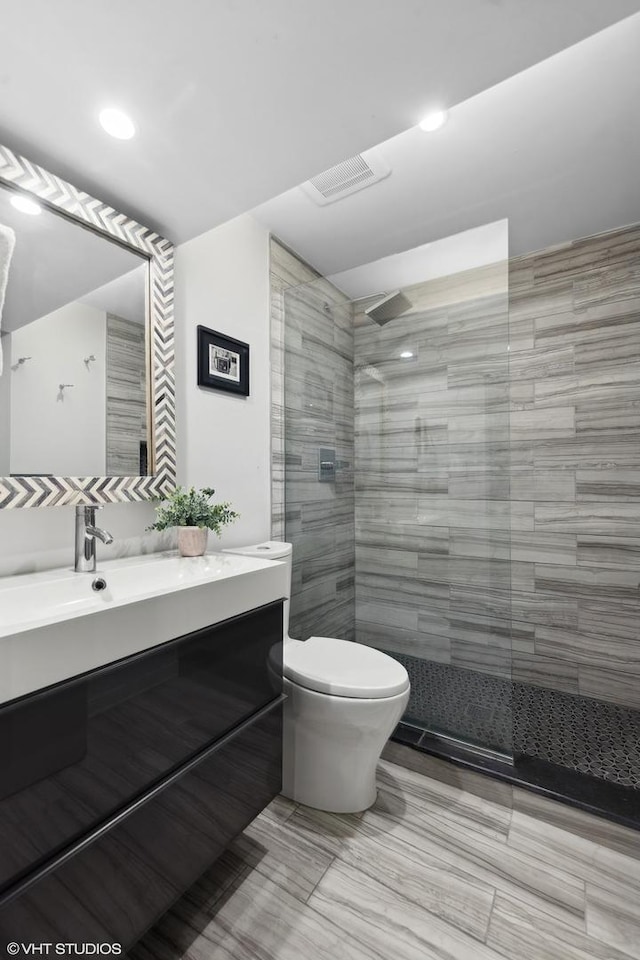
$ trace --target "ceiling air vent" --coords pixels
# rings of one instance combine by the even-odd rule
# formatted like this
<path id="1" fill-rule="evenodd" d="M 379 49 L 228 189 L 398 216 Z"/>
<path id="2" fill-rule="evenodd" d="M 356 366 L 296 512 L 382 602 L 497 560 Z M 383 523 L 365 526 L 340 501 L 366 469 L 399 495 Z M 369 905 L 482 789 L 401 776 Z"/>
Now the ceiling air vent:
<path id="1" fill-rule="evenodd" d="M 380 181 L 390 174 L 391 170 L 387 163 L 375 151 L 371 150 L 363 154 L 359 154 L 334 166 L 301 185 L 305 193 L 319 205 L 325 205 L 341 199 L 362 189 Z"/>

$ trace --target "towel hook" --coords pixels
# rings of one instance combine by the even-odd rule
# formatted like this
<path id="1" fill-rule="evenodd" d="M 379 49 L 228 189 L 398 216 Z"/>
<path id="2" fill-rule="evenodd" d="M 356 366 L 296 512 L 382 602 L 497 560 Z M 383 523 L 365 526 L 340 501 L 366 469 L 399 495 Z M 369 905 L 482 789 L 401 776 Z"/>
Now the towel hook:
<path id="1" fill-rule="evenodd" d="M 14 364 L 12 364 L 11 369 L 15 371 L 26 362 L 33 358 L 29 356 L 24 356 L 18 358 Z"/>
<path id="2" fill-rule="evenodd" d="M 65 389 L 74 387 L 74 384 L 70 384 L 60 383 L 59 386 L 59 393 L 57 399 L 64 401 L 64 391 Z"/>

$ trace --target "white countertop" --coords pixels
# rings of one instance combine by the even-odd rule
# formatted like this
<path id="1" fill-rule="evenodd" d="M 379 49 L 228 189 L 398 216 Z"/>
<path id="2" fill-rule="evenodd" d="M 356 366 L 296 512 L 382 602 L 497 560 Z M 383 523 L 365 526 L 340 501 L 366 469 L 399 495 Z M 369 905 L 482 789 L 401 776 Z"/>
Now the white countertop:
<path id="1" fill-rule="evenodd" d="M 286 565 L 280 562 L 219 553 L 185 559 L 172 552 L 99 563 L 96 573 L 77 573 L 70 569 L 60 569 L 0 579 L 0 704 L 9 700 L 235 616 L 285 597 L 288 587 Z M 98 593 L 90 586 L 97 575 L 105 579 L 108 588 Z"/>

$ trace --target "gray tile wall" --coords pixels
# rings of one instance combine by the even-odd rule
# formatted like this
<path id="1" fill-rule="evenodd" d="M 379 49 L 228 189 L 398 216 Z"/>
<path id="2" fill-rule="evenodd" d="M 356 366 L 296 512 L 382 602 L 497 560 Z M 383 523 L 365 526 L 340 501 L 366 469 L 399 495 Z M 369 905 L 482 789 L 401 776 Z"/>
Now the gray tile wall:
<path id="1" fill-rule="evenodd" d="M 145 333 L 144 325 L 107 313 L 106 329 L 106 476 L 137 476 L 140 472 L 140 442 L 147 439 L 147 411 Z"/>
<path id="2" fill-rule="evenodd" d="M 284 417 L 285 395 L 285 337 L 284 298 L 287 289 L 317 280 L 320 275 L 276 239 L 271 236 L 270 243 L 270 303 L 271 327 L 271 443 L 272 485 L 271 537 L 275 540 L 285 540 L 285 422 Z"/>
<path id="3" fill-rule="evenodd" d="M 634 226 L 513 260 L 509 268 L 511 320 L 528 329 L 528 345 L 524 340 L 512 351 L 513 449 L 512 497 L 515 503 L 530 504 L 533 538 L 545 548 L 526 557 L 514 541 L 513 556 L 522 560 L 529 584 L 514 596 L 514 617 L 531 631 L 528 643 L 514 650 L 513 679 L 640 709 L 640 404 L 640 227 Z"/>
<path id="4" fill-rule="evenodd" d="M 413 292 L 414 310 L 380 328 L 360 314 L 356 316 L 356 595 L 357 639 L 385 649 L 635 708 L 640 705 L 640 228 L 632 227 L 521 258 L 509 264 L 510 331 L 507 340 L 505 272 L 476 271 Z M 398 357 L 403 349 L 415 355 L 406 361 Z"/>
<path id="5" fill-rule="evenodd" d="M 290 633 L 303 639 L 315 634 L 353 639 L 355 558 L 354 534 L 353 437 L 353 308 L 344 295 L 274 239 L 271 246 L 273 422 L 272 445 L 273 489 L 272 537 L 293 542 L 294 554 Z M 319 483 L 318 474 L 319 447 L 335 448 L 338 466 L 335 483 Z"/>
<path id="6" fill-rule="evenodd" d="M 428 282 L 404 291 L 413 307 L 381 328 L 363 314 L 368 303 L 361 304 L 355 318 L 356 402 L 356 626 L 357 640 L 393 652 L 507 677 L 511 671 L 510 587 L 512 575 L 516 589 L 531 587 L 530 566 L 520 561 L 511 566 L 509 542 L 512 514 L 509 497 L 509 412 L 507 263 L 503 263 Z M 514 512 L 513 523 L 525 549 L 532 550 L 533 512 L 529 504 Z M 528 646 L 529 630 L 518 634 L 518 643 Z"/>

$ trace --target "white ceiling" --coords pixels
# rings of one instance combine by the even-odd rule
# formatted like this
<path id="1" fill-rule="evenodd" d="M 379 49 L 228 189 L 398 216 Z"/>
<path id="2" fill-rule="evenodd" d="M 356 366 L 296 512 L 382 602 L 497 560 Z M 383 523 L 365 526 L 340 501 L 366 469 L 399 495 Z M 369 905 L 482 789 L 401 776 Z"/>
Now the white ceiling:
<path id="1" fill-rule="evenodd" d="M 316 206 L 299 186 L 253 211 L 262 222 L 326 276 L 507 217 L 512 256 L 640 220 L 640 17 L 638 13 L 452 108 L 448 123 L 436 133 L 426 134 L 415 127 L 379 145 L 376 150 L 391 167 L 391 175 L 379 183 L 325 207 Z M 374 290 L 388 285 L 372 281 Z"/>
<path id="2" fill-rule="evenodd" d="M 333 275 L 329 275 L 328 279 L 348 296 L 353 299 L 368 297 L 377 292 L 386 292 L 405 288 L 437 278 L 507 260 L 509 256 L 508 241 L 508 222 L 503 220 L 476 228 L 394 254 Z"/>
<path id="3" fill-rule="evenodd" d="M 457 104 L 575 42 L 640 9 L 640 0 L 313 0 L 41 0 L 0 0 L 0 140 L 176 241 L 184 241 L 276 195 L 328 167 L 412 126 L 434 103 Z M 138 123 L 138 137 L 128 142 L 110 140 L 96 123 L 96 112 L 107 104 L 127 109 Z M 471 141 L 470 148 L 484 153 L 484 147 Z"/>

